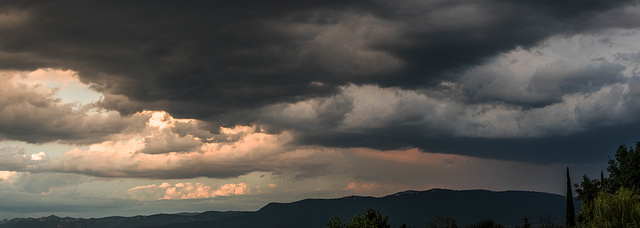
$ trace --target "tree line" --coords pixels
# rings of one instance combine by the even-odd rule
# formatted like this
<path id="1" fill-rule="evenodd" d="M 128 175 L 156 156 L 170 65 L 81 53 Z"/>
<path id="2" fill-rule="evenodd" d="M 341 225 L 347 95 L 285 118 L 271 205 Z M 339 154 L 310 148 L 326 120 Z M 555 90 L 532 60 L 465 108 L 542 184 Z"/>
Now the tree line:
<path id="1" fill-rule="evenodd" d="M 567 167 L 566 221 L 564 225 L 556 223 L 554 219 L 541 216 L 538 225 L 543 228 L 549 227 L 553 228 L 558 227 L 610 228 L 625 227 L 640 227 L 640 142 L 637 142 L 635 147 L 628 147 L 624 144 L 619 146 L 613 159 L 609 158 L 607 167 L 608 177 L 605 177 L 602 171 L 599 179 L 591 179 L 585 174 L 582 178 L 581 183 L 573 185 L 576 187 L 577 198 L 581 203 L 580 213 L 576 217 L 573 202 L 572 182 L 570 178 L 569 167 Z M 371 206 L 364 213 L 356 216 L 350 221 L 344 222 L 338 217 L 331 218 L 327 225 L 328 228 L 390 228 L 388 221 L 388 216 L 383 216 Z M 454 218 L 436 216 L 434 220 L 428 223 L 428 228 L 458 228 Z M 467 228 L 501 228 L 506 227 L 491 220 L 483 220 L 469 226 Z M 515 226 L 519 228 L 532 228 L 531 222 L 525 216 L 522 226 Z M 400 228 L 408 228 L 404 223 Z"/>
<path id="2" fill-rule="evenodd" d="M 577 197 L 581 202 L 581 209 L 578 216 L 569 220 L 569 213 L 567 217 L 567 227 L 640 227 L 640 142 L 637 142 L 635 147 L 628 147 L 624 144 L 619 146 L 613 159 L 609 158 L 607 167 L 608 177 L 604 177 L 604 173 L 602 170 L 599 179 L 590 179 L 585 173 L 580 184 L 575 184 Z"/>
<path id="3" fill-rule="evenodd" d="M 378 211 L 373 208 L 371 205 L 364 213 L 357 215 L 349 222 L 342 222 L 340 218 L 336 216 L 331 218 L 327 225 L 327 228 L 391 228 L 391 226 L 388 222 L 388 216 L 384 216 Z M 448 217 L 436 216 L 434 220 L 428 223 L 427 228 L 458 228 L 455 219 Z M 467 226 L 467 228 L 506 228 L 506 227 L 491 220 L 488 219 L 479 221 L 471 225 Z M 550 219 L 548 223 L 542 220 L 547 218 L 541 215 L 541 227 L 546 228 L 562 227 Z M 516 228 L 532 228 L 528 218 L 524 217 L 524 222 L 523 226 L 516 226 Z M 406 224 L 402 224 L 399 228 L 409 228 Z"/>

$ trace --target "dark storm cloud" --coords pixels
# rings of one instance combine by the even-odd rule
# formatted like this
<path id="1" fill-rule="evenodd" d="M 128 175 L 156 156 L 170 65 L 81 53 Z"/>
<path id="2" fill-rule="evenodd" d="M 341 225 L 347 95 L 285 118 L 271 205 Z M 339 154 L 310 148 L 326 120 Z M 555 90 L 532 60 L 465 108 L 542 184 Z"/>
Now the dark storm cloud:
<path id="1" fill-rule="evenodd" d="M 42 85 L 30 85 L 22 83 L 14 83 L 17 76 L 9 74 L 0 73 L 0 121 L 0 140 L 17 140 L 32 143 L 43 143 L 55 141 L 72 144 L 89 144 L 103 141 L 116 134 L 146 127 L 149 115 L 143 114 L 124 117 L 115 112 L 104 115 L 92 114 L 90 105 L 78 107 L 70 103 L 65 103 L 55 97 L 55 89 L 47 89 Z"/>
<path id="2" fill-rule="evenodd" d="M 400 127 L 387 129 L 383 132 L 377 132 L 373 131 L 365 135 L 361 134 L 322 135 L 312 134 L 301 137 L 302 143 L 322 144 L 327 146 L 346 147 L 371 147 L 383 149 L 409 148 L 417 146 L 424 151 L 439 153 L 448 153 L 503 160 L 524 161 L 543 164 L 554 163 L 586 163 L 601 162 L 613 156 L 620 144 L 632 145 L 640 138 L 640 134 L 637 130 L 640 125 L 636 123 L 622 126 L 608 126 L 598 127 L 571 135 L 533 138 L 512 138 L 496 139 L 461 137 L 451 137 L 446 135 L 425 137 L 425 134 L 419 134 L 425 130 L 420 127 Z"/>
<path id="3" fill-rule="evenodd" d="M 2 68 L 32 69 L 40 67 L 56 67 L 69 68 L 78 71 L 85 82 L 93 83 L 100 90 L 115 94 L 123 94 L 135 101 L 145 102 L 163 100 L 173 101 L 169 107 L 164 107 L 178 114 L 200 116 L 231 111 L 239 107 L 252 107 L 267 103 L 279 102 L 327 92 L 329 90 L 309 85 L 311 82 L 328 74 L 313 67 L 314 55 L 306 56 L 300 53 L 301 46 L 316 34 L 290 34 L 283 24 L 295 23 L 297 18 L 289 19 L 291 13 L 313 9 L 313 5 L 307 6 L 294 2 L 282 2 L 283 9 L 268 7 L 261 1 L 238 4 L 209 4 L 161 1 L 129 3 L 116 3 L 109 1 L 88 3 L 80 1 L 61 1 L 32 4 L 18 2 L 15 10 L 25 11 L 28 16 L 19 25 L 5 27 L 3 34 L 14 34 L 4 38 L 0 42 L 4 56 L 11 57 L 14 61 L 3 61 Z M 198 110 L 198 106 L 208 106 L 202 110 Z M 330 12 L 328 17 L 339 17 Z M 189 111 L 179 111 L 187 107 Z M 193 108 L 200 112 L 193 113 Z"/>
<path id="4" fill-rule="evenodd" d="M 33 69 L 43 67 L 59 67 L 78 71 L 82 80 L 107 93 L 124 95 L 141 108 L 131 110 L 132 105 L 108 106 L 128 113 L 140 109 L 164 109 L 179 117 L 204 117 L 277 103 L 297 100 L 335 92 L 335 87 L 347 83 L 372 83 L 386 86 L 417 87 L 435 84 L 452 73 L 473 66 L 498 53 L 520 46 L 530 46 L 547 37 L 562 32 L 574 32 L 584 30 L 593 16 L 627 2 L 619 1 L 558 2 L 554 1 L 507 2 L 486 0 L 478 2 L 454 1 L 370 1 L 282 1 L 278 2 L 246 1 L 239 3 L 214 3 L 158 1 L 121 2 L 117 1 L 86 2 L 82 1 L 3 1 L 3 13 L 16 22 L 0 26 L 4 35 L 0 40 L 0 67 L 7 69 Z M 327 34 L 334 26 L 366 30 L 352 38 L 365 41 L 356 44 L 349 40 L 324 43 L 318 38 Z M 373 72 L 366 69 L 386 64 L 391 57 L 399 61 L 396 65 Z M 367 23 L 381 24 L 387 22 L 390 32 L 366 27 Z M 349 53 L 347 45 L 355 50 Z M 337 57 L 340 62 L 330 62 Z"/>
<path id="5" fill-rule="evenodd" d="M 478 2 L 456 1 L 445 1 L 430 5 L 428 1 L 422 5 L 417 3 L 405 5 L 395 13 L 396 19 L 402 21 L 409 28 L 403 31 L 402 42 L 395 41 L 378 43 L 377 47 L 392 52 L 408 63 L 400 74 L 401 79 L 387 77 L 376 81 L 383 85 L 410 87 L 429 85 L 448 75 L 462 72 L 478 64 L 499 53 L 519 47 L 529 47 L 552 35 L 561 34 L 572 34 L 589 28 L 593 29 L 593 17 L 607 10 L 620 5 L 626 1 L 603 2 L 599 1 L 578 2 L 570 1 L 484 1 Z M 618 26 L 612 23 L 607 25 L 613 27 Z"/>
<path id="6" fill-rule="evenodd" d="M 575 83 L 580 89 L 566 88 L 562 101 L 542 107 L 521 107 L 496 101 L 477 104 L 456 103 L 445 99 L 435 99 L 413 91 L 369 86 L 361 87 L 355 86 L 344 88 L 342 93 L 332 98 L 324 98 L 320 101 L 311 100 L 276 109 L 281 111 L 275 113 L 270 121 L 289 128 L 300 129 L 296 143 L 337 147 L 365 147 L 386 150 L 418 147 L 427 152 L 450 153 L 500 159 L 545 163 L 578 161 L 591 162 L 600 160 L 621 143 L 633 143 L 634 138 L 638 138 L 636 116 L 640 115 L 640 100 L 636 78 L 626 79 L 617 78 L 622 81 L 606 86 L 584 82 L 598 88 L 582 88 L 580 83 Z M 319 104 L 338 104 L 346 101 L 335 113 L 344 113 L 340 121 L 322 121 Z M 350 96 L 357 97 L 349 101 L 342 98 Z M 575 72 L 587 72 L 588 67 Z M 614 70 L 614 76 L 620 72 Z M 561 82 L 567 78 L 559 78 Z M 590 74 L 584 74 L 587 79 Z"/>
<path id="7" fill-rule="evenodd" d="M 564 95 L 580 93 L 585 94 L 600 90 L 602 87 L 617 83 L 623 83 L 626 81 L 622 72 L 627 68 L 623 65 L 606 62 L 601 63 L 595 62 L 587 66 L 577 68 L 563 62 L 554 62 L 545 68 L 538 71 L 530 77 L 523 90 L 513 90 L 505 88 L 519 88 L 519 85 L 513 79 L 514 75 L 506 75 L 490 70 L 478 70 L 469 72 L 459 81 L 466 100 L 471 103 L 480 103 L 501 102 L 512 105 L 528 108 L 538 108 L 562 102 Z"/>
<path id="8" fill-rule="evenodd" d="M 1 1 L 0 10 L 0 69 L 31 70 L 44 67 L 70 69 L 78 72 L 80 79 L 106 95 L 98 105 L 128 115 L 144 110 L 165 110 L 177 118 L 196 118 L 212 122 L 208 130 L 217 132 L 217 125 L 262 124 L 269 130 L 296 129 L 300 135 L 296 142 L 304 144 L 385 148 L 419 147 L 423 149 L 468 154 L 487 157 L 526 158 L 523 154 L 544 149 L 533 145 L 544 144 L 549 137 L 577 132 L 591 127 L 584 124 L 612 119 L 588 106 L 578 118 L 587 118 L 564 130 L 551 124 L 535 127 L 533 122 L 544 120 L 544 115 L 514 118 L 522 133 L 507 138 L 510 128 L 472 121 L 461 127 L 453 126 L 466 119 L 456 117 L 467 115 L 484 115 L 491 110 L 482 110 L 469 114 L 461 104 L 448 105 L 422 97 L 417 93 L 396 93 L 400 102 L 388 106 L 396 109 L 383 115 L 380 110 L 357 110 L 358 116 L 352 113 L 357 105 L 353 94 L 343 94 L 346 87 L 367 85 L 414 92 L 436 88 L 443 80 L 456 83 L 465 72 L 486 62 L 498 55 L 519 48 L 531 48 L 549 37 L 621 27 L 628 28 L 638 25 L 627 21 L 635 15 L 624 10 L 637 1 L 508 1 L 494 0 L 472 1 L 252 1 L 203 3 L 194 1 Z M 532 77 L 528 94 L 494 94 L 495 90 L 477 91 L 466 95 L 467 103 L 498 102 L 495 107 L 509 106 L 502 112 L 551 106 L 560 102 L 565 95 L 593 92 L 621 81 L 620 74 L 625 68 L 615 64 L 601 64 L 588 68 L 541 71 Z M 277 111 L 297 102 L 308 102 L 313 118 L 286 117 Z M 24 136 L 15 130 L 0 136 L 36 143 L 53 139 L 38 140 Z M 505 146 L 520 144 L 531 146 L 514 154 L 505 155 Z M 175 150 L 194 147 L 177 141 Z M 498 129 L 494 135 L 485 136 L 491 126 Z M 446 113 L 435 113 L 440 106 L 447 106 Z M 165 153 L 157 148 L 151 148 L 147 153 Z M 628 101 L 629 110 L 635 110 L 634 101 Z M 492 77 L 483 73 L 474 78 Z M 529 140 L 528 134 L 540 136 Z M 554 130 L 561 133 L 542 134 Z M 365 91 L 358 96 L 370 95 Z M 21 125 L 14 129 L 26 129 Z"/>

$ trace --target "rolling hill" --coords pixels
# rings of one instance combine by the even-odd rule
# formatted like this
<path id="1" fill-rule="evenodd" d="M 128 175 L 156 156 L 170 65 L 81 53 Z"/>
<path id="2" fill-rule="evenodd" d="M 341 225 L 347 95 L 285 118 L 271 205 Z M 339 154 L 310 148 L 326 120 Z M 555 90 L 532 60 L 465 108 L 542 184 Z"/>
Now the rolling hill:
<path id="1" fill-rule="evenodd" d="M 381 213 L 389 216 L 389 221 L 393 228 L 405 224 L 411 227 L 424 227 L 437 216 L 447 216 L 455 219 L 460 227 L 485 219 L 491 219 L 501 224 L 509 226 L 522 225 L 523 217 L 528 217 L 534 225 L 540 216 L 554 219 L 558 223 L 564 223 L 565 213 L 565 196 L 546 193 L 522 191 L 505 191 L 499 192 L 484 190 L 457 190 L 433 189 L 425 191 L 406 191 L 382 197 L 373 197 L 351 196 L 334 199 L 307 199 L 290 203 L 271 203 L 254 212 L 222 212 L 212 211 L 195 214 L 184 213 L 176 214 L 161 214 L 146 216 L 93 218 L 89 219 L 75 218 L 62 218 L 54 216 L 39 218 L 19 218 L 0 222 L 0 228 L 12 228 L 85 227 L 108 228 L 157 227 L 183 227 L 187 228 L 210 227 L 228 228 L 279 227 L 324 227 L 332 216 L 339 216 L 344 221 L 348 221 L 355 215 L 361 214 L 371 205 Z"/>

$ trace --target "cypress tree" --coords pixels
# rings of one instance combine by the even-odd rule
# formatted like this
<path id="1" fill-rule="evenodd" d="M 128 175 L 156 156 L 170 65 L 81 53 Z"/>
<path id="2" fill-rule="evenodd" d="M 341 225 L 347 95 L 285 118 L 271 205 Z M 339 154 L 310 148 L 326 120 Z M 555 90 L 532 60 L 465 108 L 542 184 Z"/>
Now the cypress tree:
<path id="1" fill-rule="evenodd" d="M 572 190 L 570 177 L 569 172 L 569 167 L 567 167 L 567 183 L 566 204 L 566 223 L 567 227 L 573 227 L 576 225 L 575 222 L 575 212 L 573 203 Z"/>
<path id="2" fill-rule="evenodd" d="M 609 189 L 607 185 L 607 179 L 604 178 L 603 171 L 601 171 L 601 191 L 603 188 L 605 192 L 606 190 L 608 193 Z"/>

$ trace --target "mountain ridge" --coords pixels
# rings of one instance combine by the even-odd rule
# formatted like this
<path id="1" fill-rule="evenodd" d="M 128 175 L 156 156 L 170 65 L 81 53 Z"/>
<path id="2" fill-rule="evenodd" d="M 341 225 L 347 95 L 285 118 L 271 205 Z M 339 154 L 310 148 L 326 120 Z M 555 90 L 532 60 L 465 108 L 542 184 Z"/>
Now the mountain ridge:
<path id="1" fill-rule="evenodd" d="M 380 197 L 354 195 L 328 199 L 310 198 L 288 203 L 271 202 L 256 211 L 206 211 L 201 213 L 185 212 L 170 214 L 139 215 L 130 217 L 114 216 L 88 219 L 51 216 L 39 218 L 19 218 L 0 221 L 0 228 L 20 228 L 24 227 L 37 228 L 62 227 L 76 228 L 85 227 L 110 228 L 155 227 L 183 227 L 187 228 L 208 227 L 236 227 L 240 228 L 267 227 L 324 227 L 331 217 L 338 216 L 343 221 L 348 221 L 355 216 L 364 212 L 371 205 L 382 214 L 387 215 L 393 228 L 404 224 L 414 227 L 424 227 L 437 216 L 447 216 L 455 219 L 460 227 L 485 219 L 491 219 L 501 224 L 509 226 L 522 225 L 522 218 L 527 217 L 534 222 L 537 215 L 556 218 L 557 223 L 564 223 L 566 196 L 550 193 L 517 190 L 493 191 L 480 189 L 468 190 L 456 190 L 436 188 L 422 191 L 409 190 Z"/>

